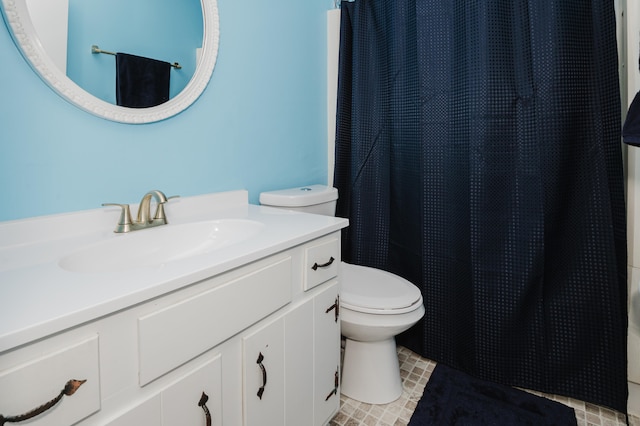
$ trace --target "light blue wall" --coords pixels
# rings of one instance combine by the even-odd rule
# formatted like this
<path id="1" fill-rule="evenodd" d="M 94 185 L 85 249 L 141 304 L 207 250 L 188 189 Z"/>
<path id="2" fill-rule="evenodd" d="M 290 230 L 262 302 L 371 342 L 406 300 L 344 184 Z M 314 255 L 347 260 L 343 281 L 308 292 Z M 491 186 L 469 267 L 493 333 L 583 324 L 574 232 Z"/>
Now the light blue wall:
<path id="1" fill-rule="evenodd" d="M 23 59 L 5 27 L 0 27 L 0 56 L 3 62 L 0 77 L 0 92 L 5 102 L 0 102 L 0 220 L 9 220 L 99 207 L 102 202 L 137 202 L 147 190 L 157 188 L 170 195 L 179 194 L 185 196 L 236 189 L 248 189 L 251 202 L 256 202 L 260 191 L 327 181 L 326 116 L 326 11 L 333 6 L 333 0 L 309 0 L 285 2 L 267 2 L 263 0 L 219 0 L 221 35 L 218 60 L 211 82 L 196 103 L 179 115 L 162 122 L 144 125 L 127 125 L 104 120 L 84 112 L 62 99 L 40 80 Z"/>

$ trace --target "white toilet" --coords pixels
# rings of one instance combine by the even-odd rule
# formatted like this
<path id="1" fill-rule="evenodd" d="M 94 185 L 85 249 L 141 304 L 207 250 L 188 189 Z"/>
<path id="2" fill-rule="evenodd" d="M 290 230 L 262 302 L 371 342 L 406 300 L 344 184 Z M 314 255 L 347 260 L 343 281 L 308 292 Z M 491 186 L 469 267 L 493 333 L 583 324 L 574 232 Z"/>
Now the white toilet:
<path id="1" fill-rule="evenodd" d="M 342 335 L 346 338 L 341 385 L 343 394 L 353 399 L 372 404 L 385 404 L 395 400 L 403 393 L 395 341 L 395 336 L 411 327 L 423 317 L 425 310 L 420 290 L 410 282 L 396 275 L 378 269 L 348 264 L 342 261 L 340 271 L 341 275 L 340 312 Z M 333 216 L 338 195 L 336 188 L 319 185 L 313 185 L 305 187 L 260 193 L 260 204 L 286 209 Z"/>

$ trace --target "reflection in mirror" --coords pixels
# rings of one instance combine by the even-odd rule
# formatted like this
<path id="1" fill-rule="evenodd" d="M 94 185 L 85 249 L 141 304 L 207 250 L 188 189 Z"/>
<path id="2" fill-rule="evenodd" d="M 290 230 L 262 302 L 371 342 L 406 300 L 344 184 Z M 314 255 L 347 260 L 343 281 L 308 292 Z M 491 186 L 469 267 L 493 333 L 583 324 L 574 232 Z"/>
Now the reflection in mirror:
<path id="1" fill-rule="evenodd" d="M 91 54 L 91 46 L 96 45 L 107 51 L 127 53 L 168 62 L 180 62 L 181 70 L 172 69 L 170 73 L 170 98 L 173 98 L 185 88 L 195 71 L 197 49 L 201 47 L 203 38 L 201 0 L 69 0 L 67 76 L 82 88 L 97 97 L 111 103 L 116 103 L 115 94 L 116 68 L 114 56 L 95 54 Z"/>
<path id="2" fill-rule="evenodd" d="M 27 7 L 38 37 L 42 44 L 44 49 L 49 55 L 55 64 L 62 72 L 66 73 L 67 65 L 68 18 L 69 0 L 27 0 Z"/>
<path id="3" fill-rule="evenodd" d="M 219 39 L 219 26 L 216 0 L 1 0 L 3 16 L 22 54 L 44 81 L 63 97 L 86 111 L 110 120 L 129 123 L 145 123 L 162 120 L 181 112 L 198 98 L 208 83 L 216 61 Z M 104 50 L 127 53 L 173 63 L 179 62 L 182 69 L 170 68 L 170 100 L 160 105 L 148 108 L 126 108 L 115 105 L 115 80 L 116 68 L 114 55 L 91 54 L 91 45 L 98 45 Z"/>

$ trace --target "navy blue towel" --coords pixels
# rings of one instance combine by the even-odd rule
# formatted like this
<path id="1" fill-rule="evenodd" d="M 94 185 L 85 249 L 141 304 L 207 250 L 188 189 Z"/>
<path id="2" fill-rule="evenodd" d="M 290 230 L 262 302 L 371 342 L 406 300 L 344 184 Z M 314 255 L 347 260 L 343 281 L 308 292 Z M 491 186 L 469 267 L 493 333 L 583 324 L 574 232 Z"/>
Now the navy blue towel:
<path id="1" fill-rule="evenodd" d="M 142 108 L 156 106 L 169 100 L 170 79 L 171 63 L 123 53 L 116 53 L 116 97 L 117 105 L 134 108 Z"/>
<path id="2" fill-rule="evenodd" d="M 640 91 L 635 97 L 630 106 L 627 115 L 623 128 L 623 141 L 628 144 L 636 146 L 640 146 Z"/>

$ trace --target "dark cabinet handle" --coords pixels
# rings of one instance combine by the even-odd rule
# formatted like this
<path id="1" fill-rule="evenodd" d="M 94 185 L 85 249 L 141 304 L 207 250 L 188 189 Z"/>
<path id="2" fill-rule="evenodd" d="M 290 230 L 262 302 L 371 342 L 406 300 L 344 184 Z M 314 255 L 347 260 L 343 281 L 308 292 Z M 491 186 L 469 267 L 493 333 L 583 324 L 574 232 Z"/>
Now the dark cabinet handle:
<path id="1" fill-rule="evenodd" d="M 263 383 L 261 387 L 259 389 L 257 393 L 257 395 L 261 400 L 265 389 L 265 387 L 267 383 L 267 373 L 265 368 L 261 361 L 265 360 L 263 355 L 260 351 L 257 361 L 256 361 L 262 372 L 263 379 Z"/>
<path id="2" fill-rule="evenodd" d="M 200 399 L 198 403 L 198 406 L 202 407 L 205 414 L 206 424 L 206 426 L 211 426 L 212 422 L 210 412 L 206 405 L 206 403 L 209 399 L 208 395 L 204 392 L 203 391 Z"/>
<path id="3" fill-rule="evenodd" d="M 334 312 L 335 322 L 337 322 L 339 318 L 339 296 L 337 296 L 335 300 L 335 303 L 328 308 L 326 309 L 325 313 L 329 313 L 330 311 L 335 310 Z"/>
<path id="4" fill-rule="evenodd" d="M 334 378 L 334 389 L 329 393 L 325 399 L 325 401 L 329 400 L 333 395 L 337 395 L 338 390 L 339 386 L 339 375 L 338 371 L 339 367 L 336 370 Z"/>
<path id="5" fill-rule="evenodd" d="M 0 415 L 0 426 L 4 426 L 7 423 L 15 423 L 25 421 L 41 414 L 53 407 L 65 396 L 72 396 L 86 380 L 79 380 L 71 379 L 66 383 L 64 387 L 56 397 L 42 405 L 26 413 L 20 415 L 4 417 L 3 415 Z"/>
<path id="6" fill-rule="evenodd" d="M 314 271 L 318 269 L 319 268 L 324 268 L 329 266 L 336 260 L 332 257 L 331 256 L 329 260 L 327 263 L 323 264 L 313 263 L 315 264 L 311 267 Z"/>

